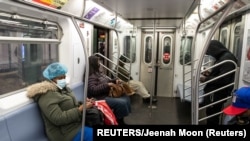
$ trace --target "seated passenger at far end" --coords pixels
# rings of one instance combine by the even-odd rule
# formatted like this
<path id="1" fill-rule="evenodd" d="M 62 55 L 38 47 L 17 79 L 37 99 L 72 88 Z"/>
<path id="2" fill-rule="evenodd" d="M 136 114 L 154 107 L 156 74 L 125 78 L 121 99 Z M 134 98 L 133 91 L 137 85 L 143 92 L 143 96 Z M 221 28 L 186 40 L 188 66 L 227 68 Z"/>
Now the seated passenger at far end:
<path id="1" fill-rule="evenodd" d="M 141 81 L 133 80 L 129 73 L 128 74 L 128 70 L 125 67 L 124 61 L 125 63 L 127 59 L 125 57 L 121 56 L 119 59 L 118 75 L 118 79 L 119 78 L 124 81 L 127 82 L 128 82 L 129 86 L 138 94 L 142 97 L 144 103 L 149 103 L 150 101 L 150 97 L 151 97 L 148 91 L 144 85 Z M 157 102 L 157 99 L 154 97 L 153 96 L 152 102 L 155 103 Z M 130 78 L 129 80 L 127 79 Z"/>

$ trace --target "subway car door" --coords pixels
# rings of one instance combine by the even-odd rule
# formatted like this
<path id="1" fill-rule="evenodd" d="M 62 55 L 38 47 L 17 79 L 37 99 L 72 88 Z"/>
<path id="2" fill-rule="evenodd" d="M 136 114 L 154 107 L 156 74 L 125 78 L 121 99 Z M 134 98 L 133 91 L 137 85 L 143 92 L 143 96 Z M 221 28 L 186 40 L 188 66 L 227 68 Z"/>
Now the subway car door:
<path id="1" fill-rule="evenodd" d="M 109 30 L 104 28 L 98 27 L 94 27 L 93 40 L 93 46 L 92 51 L 93 49 L 93 54 L 98 53 L 99 53 L 103 56 L 107 58 L 109 58 L 109 42 L 108 44 L 109 38 Z M 100 57 L 101 63 L 108 67 L 109 67 L 109 62 L 104 58 Z M 104 72 L 103 73 L 107 74 L 107 70 L 102 68 L 100 69 Z"/>
<path id="2" fill-rule="evenodd" d="M 142 52 L 141 56 L 140 75 L 140 79 L 145 85 L 149 92 L 153 93 L 153 95 L 163 97 L 173 97 L 173 78 L 174 72 L 173 68 L 174 60 L 174 31 L 159 31 L 155 32 L 155 34 L 151 31 L 142 31 Z"/>

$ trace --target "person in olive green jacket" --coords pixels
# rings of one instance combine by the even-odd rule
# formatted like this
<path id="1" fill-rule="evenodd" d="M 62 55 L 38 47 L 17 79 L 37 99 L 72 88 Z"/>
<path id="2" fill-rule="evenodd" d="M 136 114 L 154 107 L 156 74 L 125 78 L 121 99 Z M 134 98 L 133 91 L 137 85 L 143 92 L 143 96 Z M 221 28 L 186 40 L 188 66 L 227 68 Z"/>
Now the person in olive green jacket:
<path id="1" fill-rule="evenodd" d="M 35 83 L 27 88 L 27 96 L 37 102 L 41 111 L 41 114 L 45 124 L 46 133 L 50 141 L 80 141 L 81 135 L 81 130 L 84 129 L 84 141 L 93 141 L 93 129 L 86 126 L 82 128 L 82 114 L 83 108 L 91 108 L 93 105 L 91 101 L 87 101 L 85 106 L 79 103 L 76 99 L 70 88 L 66 86 L 65 75 L 67 72 L 67 68 L 63 65 L 59 63 L 51 63 L 43 72 L 43 76 L 49 81 L 44 81 L 39 83 Z"/>

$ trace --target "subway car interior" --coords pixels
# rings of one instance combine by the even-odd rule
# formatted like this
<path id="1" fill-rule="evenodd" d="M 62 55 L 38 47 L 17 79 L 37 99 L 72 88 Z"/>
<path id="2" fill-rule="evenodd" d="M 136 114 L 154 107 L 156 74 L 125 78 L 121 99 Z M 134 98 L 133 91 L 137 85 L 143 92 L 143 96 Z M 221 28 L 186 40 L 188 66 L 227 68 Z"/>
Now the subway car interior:
<path id="1" fill-rule="evenodd" d="M 250 0 L 130 0 L 84 0 L 80 1 L 68 0 L 0 0 L 0 104 L 0 132 L 5 133 L 3 141 L 17 141 L 20 137 L 31 140 L 35 137 L 31 133 L 41 132 L 42 121 L 39 117 L 36 103 L 26 96 L 26 88 L 31 85 L 45 80 L 42 75 L 43 70 L 51 63 L 58 62 L 65 64 L 69 68 L 66 78 L 67 84 L 73 91 L 78 101 L 85 101 L 87 97 L 89 65 L 88 59 L 89 55 L 96 55 L 100 57 L 101 71 L 111 79 L 119 76 L 116 70 L 121 56 L 126 57 L 125 66 L 133 80 L 141 81 L 150 95 L 150 100 L 145 102 L 140 95 L 136 94 L 130 96 L 132 111 L 125 119 L 126 125 L 205 125 L 208 118 L 220 115 L 220 125 L 226 124 L 234 117 L 224 115 L 222 111 L 207 115 L 204 110 L 211 105 L 203 105 L 204 97 L 211 93 L 205 94 L 203 90 L 207 83 L 199 82 L 202 73 L 213 69 L 216 59 L 206 54 L 210 40 L 218 40 L 236 57 L 237 62 L 233 64 L 235 69 L 230 72 L 235 74 L 234 82 L 227 86 L 234 90 L 250 84 L 250 23 L 250 6 Z M 12 125 L 25 125 L 32 118 L 36 124 L 27 126 L 27 131 Z M 225 107 L 231 104 L 232 96 L 230 95 L 223 99 Z M 215 100 L 214 104 L 220 102 Z"/>

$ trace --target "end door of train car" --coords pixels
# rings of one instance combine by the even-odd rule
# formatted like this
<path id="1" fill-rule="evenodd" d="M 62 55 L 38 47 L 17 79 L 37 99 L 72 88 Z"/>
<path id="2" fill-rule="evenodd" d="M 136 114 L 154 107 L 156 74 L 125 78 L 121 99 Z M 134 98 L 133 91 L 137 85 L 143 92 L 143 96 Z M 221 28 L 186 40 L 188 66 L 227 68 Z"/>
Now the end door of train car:
<path id="1" fill-rule="evenodd" d="M 148 90 L 156 96 L 169 97 L 173 97 L 173 89 L 174 67 L 174 40 L 175 34 L 174 30 L 170 30 L 149 31 L 145 30 L 143 31 L 142 32 L 142 49 L 140 71 L 140 79 L 145 85 Z"/>

